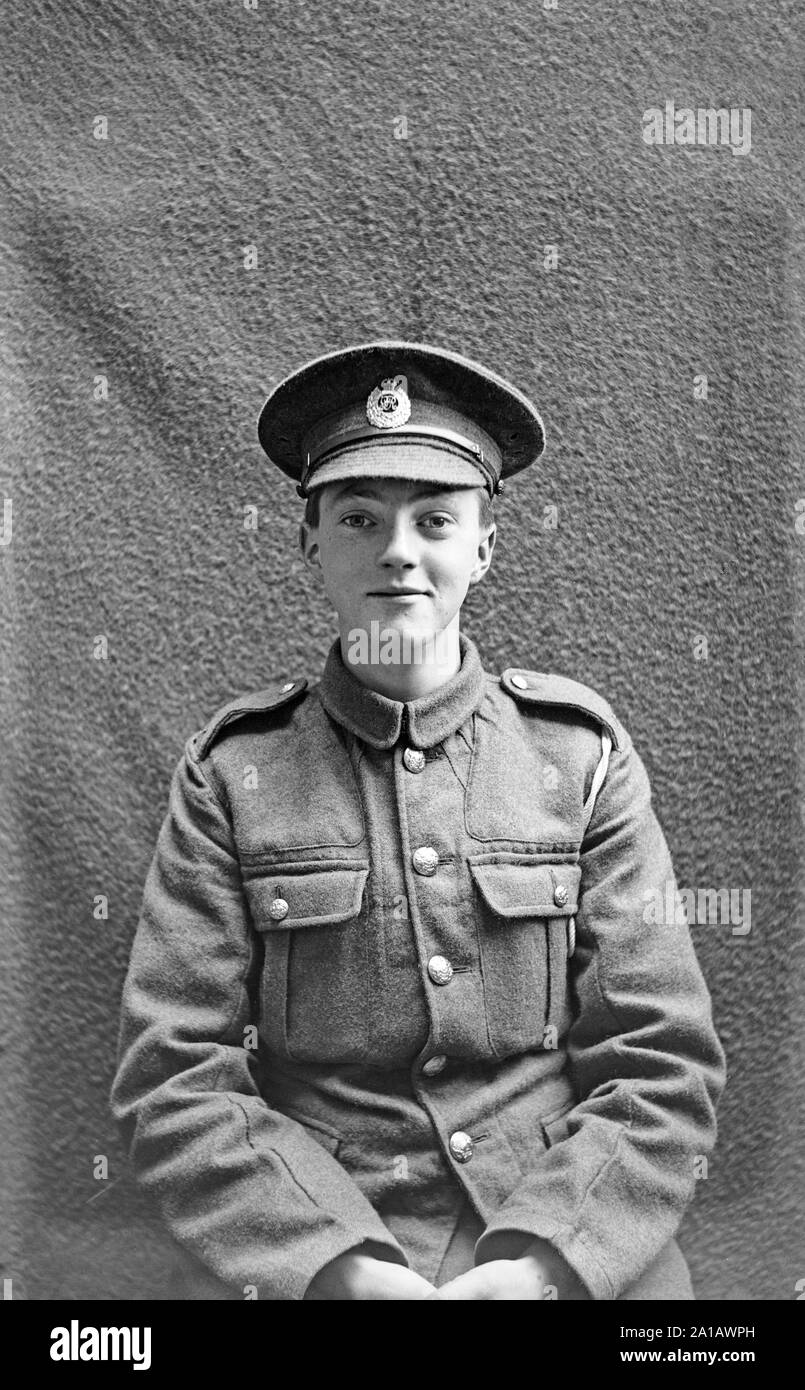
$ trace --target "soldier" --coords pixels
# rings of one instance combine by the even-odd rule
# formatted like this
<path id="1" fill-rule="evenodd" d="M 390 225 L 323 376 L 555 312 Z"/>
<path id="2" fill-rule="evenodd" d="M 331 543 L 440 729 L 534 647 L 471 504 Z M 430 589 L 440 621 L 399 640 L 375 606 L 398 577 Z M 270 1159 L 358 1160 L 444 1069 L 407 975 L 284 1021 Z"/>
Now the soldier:
<path id="1" fill-rule="evenodd" d="M 281 1299 L 692 1299 L 689 1273 L 674 1236 L 695 1188 L 696 1162 L 712 1148 L 725 1062 L 687 926 L 649 920 L 644 906 L 675 891 L 670 853 L 651 806 L 647 774 L 627 732 L 602 696 L 572 679 L 515 666 L 492 676 L 458 623 L 465 595 L 488 571 L 496 534 L 492 497 L 544 451 L 542 420 L 525 396 L 491 371 L 452 352 L 407 342 L 375 342 L 320 357 L 289 376 L 268 397 L 258 424 L 262 447 L 307 501 L 299 538 L 306 564 L 320 575 L 339 623 L 320 680 L 295 679 L 234 699 L 188 740 L 171 785 L 169 806 L 149 874 L 123 998 L 118 1070 L 111 1099 L 139 1176 L 189 1260 L 184 1296 Z"/>

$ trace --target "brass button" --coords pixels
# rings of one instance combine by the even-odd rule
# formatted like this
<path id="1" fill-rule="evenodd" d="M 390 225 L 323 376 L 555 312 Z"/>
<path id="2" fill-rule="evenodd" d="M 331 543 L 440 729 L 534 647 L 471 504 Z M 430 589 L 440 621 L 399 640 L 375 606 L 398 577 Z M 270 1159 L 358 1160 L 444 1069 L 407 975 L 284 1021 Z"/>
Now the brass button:
<path id="1" fill-rule="evenodd" d="M 403 761 L 405 766 L 410 772 L 415 773 L 420 772 L 424 769 L 426 761 L 424 751 L 409 748 L 405 748 L 403 755 Z"/>
<path id="2" fill-rule="evenodd" d="M 528 689 L 528 682 L 524 677 L 515 674 L 510 677 L 511 684 L 517 688 L 523 690 Z"/>
<path id="3" fill-rule="evenodd" d="M 422 1070 L 425 1075 L 430 1076 L 437 1075 L 442 1072 L 447 1064 L 447 1058 L 445 1055 L 437 1054 L 425 1061 L 422 1066 Z"/>
<path id="4" fill-rule="evenodd" d="M 567 886 L 560 884 L 554 889 L 554 901 L 557 906 L 564 906 L 567 902 L 569 896 Z"/>
<path id="5" fill-rule="evenodd" d="M 287 901 L 282 898 L 275 898 L 271 903 L 269 910 L 269 914 L 272 919 L 276 921 L 282 920 L 288 915 L 289 907 Z"/>
<path id="6" fill-rule="evenodd" d="M 414 851 L 412 858 L 415 871 L 424 876 L 431 876 L 435 874 L 438 866 L 439 858 L 437 851 L 430 846 L 423 846 Z"/>
<path id="7" fill-rule="evenodd" d="M 435 955 L 430 958 L 427 967 L 428 973 L 431 979 L 435 984 L 442 985 L 448 984 L 452 978 L 454 973 L 453 968 L 449 960 L 440 955 Z"/>
<path id="8" fill-rule="evenodd" d="M 465 1163 L 469 1162 L 473 1155 L 474 1148 L 472 1138 L 465 1132 L 461 1131 L 457 1131 L 450 1136 L 449 1145 L 450 1151 L 455 1160 L 460 1163 Z"/>

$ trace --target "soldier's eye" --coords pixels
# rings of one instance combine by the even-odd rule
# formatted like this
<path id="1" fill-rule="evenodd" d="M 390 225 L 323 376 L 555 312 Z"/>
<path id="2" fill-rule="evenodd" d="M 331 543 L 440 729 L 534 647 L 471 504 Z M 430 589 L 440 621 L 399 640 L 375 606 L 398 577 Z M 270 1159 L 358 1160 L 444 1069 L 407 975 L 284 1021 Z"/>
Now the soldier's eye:
<path id="1" fill-rule="evenodd" d="M 360 523 L 370 520 L 365 514 L 358 512 L 354 512 L 346 515 L 342 518 L 342 524 L 344 524 L 350 529 L 364 529 Z M 355 521 L 358 525 L 352 525 Z"/>
<path id="2" fill-rule="evenodd" d="M 431 514 L 424 518 L 425 522 L 431 526 L 431 529 L 440 530 L 445 530 L 452 522 L 452 517 L 442 514 Z"/>

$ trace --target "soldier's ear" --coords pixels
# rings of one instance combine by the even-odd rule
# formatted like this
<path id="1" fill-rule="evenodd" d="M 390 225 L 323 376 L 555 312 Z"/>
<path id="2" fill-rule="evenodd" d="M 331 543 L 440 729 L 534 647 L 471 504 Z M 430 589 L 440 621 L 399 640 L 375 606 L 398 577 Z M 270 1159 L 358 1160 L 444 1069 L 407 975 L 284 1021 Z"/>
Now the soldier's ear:
<path id="1" fill-rule="evenodd" d="M 477 558 L 470 577 L 470 584 L 475 584 L 481 581 L 489 569 L 496 538 L 496 525 L 494 522 L 489 533 L 479 541 Z"/>
<path id="2" fill-rule="evenodd" d="M 317 528 L 313 528 L 304 520 L 300 523 L 299 534 L 299 544 L 304 562 L 310 567 L 321 567 Z"/>

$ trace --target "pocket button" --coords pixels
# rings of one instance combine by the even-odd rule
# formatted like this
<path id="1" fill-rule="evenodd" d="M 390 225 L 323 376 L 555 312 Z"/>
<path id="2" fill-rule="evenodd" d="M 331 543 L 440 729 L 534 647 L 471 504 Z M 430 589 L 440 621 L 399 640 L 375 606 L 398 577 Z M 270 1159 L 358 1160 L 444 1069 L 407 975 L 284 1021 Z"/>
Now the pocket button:
<path id="1" fill-rule="evenodd" d="M 269 914 L 272 919 L 276 921 L 281 921 L 288 915 L 289 909 L 288 903 L 285 899 L 277 897 L 271 903 L 269 909 Z"/>

